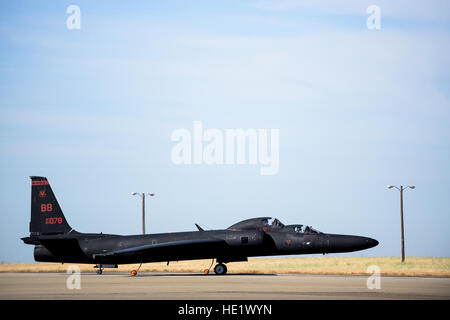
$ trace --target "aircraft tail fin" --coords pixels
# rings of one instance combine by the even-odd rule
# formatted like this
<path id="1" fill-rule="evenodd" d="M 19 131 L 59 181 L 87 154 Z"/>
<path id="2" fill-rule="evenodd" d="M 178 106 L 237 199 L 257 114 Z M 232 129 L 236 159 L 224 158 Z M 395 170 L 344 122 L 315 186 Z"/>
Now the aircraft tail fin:
<path id="1" fill-rule="evenodd" d="M 46 177 L 31 176 L 32 185 L 31 200 L 31 212 L 30 231 L 30 235 L 61 234 L 70 232 L 72 229 L 67 222 L 54 194 Z"/>

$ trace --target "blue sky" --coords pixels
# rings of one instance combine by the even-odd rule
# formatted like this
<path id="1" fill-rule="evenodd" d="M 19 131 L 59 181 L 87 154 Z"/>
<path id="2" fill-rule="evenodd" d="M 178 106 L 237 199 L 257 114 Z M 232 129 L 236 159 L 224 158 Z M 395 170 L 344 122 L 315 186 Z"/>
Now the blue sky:
<path id="1" fill-rule="evenodd" d="M 0 187 L 0 262 L 32 262 L 32 247 L 24 245 L 19 238 L 28 234 L 30 202 L 30 174 L 47 176 L 70 225 L 79 231 L 130 234 L 140 233 L 140 201 L 129 194 L 133 191 L 155 192 L 156 196 L 147 203 L 147 232 L 158 232 L 195 230 L 194 222 L 211 229 L 225 228 L 242 219 L 259 216 L 274 216 L 286 223 L 308 224 L 324 232 L 370 236 L 380 241 L 378 248 L 346 255 L 366 256 L 394 256 L 400 254 L 399 193 L 385 188 L 389 184 L 417 185 L 417 189 L 405 191 L 406 254 L 416 256 L 449 256 L 450 250 L 450 169 L 450 18 L 449 3 L 444 1 L 357 1 L 169 1 L 162 3 L 142 1 L 17 1 L 0 3 L 0 161 L 4 182 Z M 275 128 L 280 130 L 280 169 L 278 175 L 262 176 L 255 165 L 174 165 L 170 157 L 172 148 L 171 133 L 178 128 L 192 129 L 194 120 L 200 120 L 205 128 Z M 81 30 L 68 30 L 66 8 L 74 3 L 81 9 Z M 368 30 L 366 7 L 374 4 L 381 8 L 381 30 Z"/>

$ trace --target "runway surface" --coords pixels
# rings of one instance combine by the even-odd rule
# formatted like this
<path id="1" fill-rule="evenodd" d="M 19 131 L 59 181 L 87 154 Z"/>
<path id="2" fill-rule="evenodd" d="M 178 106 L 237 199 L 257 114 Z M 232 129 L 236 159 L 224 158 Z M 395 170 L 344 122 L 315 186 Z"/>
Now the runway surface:
<path id="1" fill-rule="evenodd" d="M 125 273 L 105 273 L 99 276 L 94 273 L 81 273 L 80 278 L 81 289 L 67 289 L 67 281 L 70 275 L 63 273 L 0 273 L 0 299 L 161 299 L 166 300 L 203 299 L 238 300 L 255 299 L 260 300 L 327 299 L 450 299 L 450 278 L 394 277 L 382 276 L 380 280 L 381 289 L 367 289 L 368 276 L 304 275 L 250 274 L 231 274 L 223 276 L 196 274 L 170 273 L 139 273 L 135 278 Z"/>

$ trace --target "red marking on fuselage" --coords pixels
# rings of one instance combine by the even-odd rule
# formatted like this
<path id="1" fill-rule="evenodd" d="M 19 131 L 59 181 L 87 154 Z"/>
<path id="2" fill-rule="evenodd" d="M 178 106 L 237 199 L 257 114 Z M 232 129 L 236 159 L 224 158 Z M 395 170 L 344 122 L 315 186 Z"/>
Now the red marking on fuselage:
<path id="1" fill-rule="evenodd" d="M 40 181 L 32 181 L 32 186 L 36 186 L 49 185 L 49 182 L 47 181 L 42 180 Z"/>

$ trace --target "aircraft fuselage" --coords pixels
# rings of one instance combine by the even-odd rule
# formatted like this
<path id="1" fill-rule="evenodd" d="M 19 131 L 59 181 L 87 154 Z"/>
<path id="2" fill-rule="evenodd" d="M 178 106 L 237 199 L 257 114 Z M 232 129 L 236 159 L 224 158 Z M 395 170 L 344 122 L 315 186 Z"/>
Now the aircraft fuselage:
<path id="1" fill-rule="evenodd" d="M 57 237 L 53 236 L 48 240 L 42 240 L 35 247 L 34 256 L 36 261 L 45 262 L 90 263 L 119 264 L 190 260 L 201 259 L 216 259 L 223 262 L 244 261 L 249 257 L 281 255 L 316 254 L 347 252 L 366 249 L 377 245 L 376 240 L 364 237 L 344 235 L 326 234 L 297 234 L 288 232 L 253 230 L 215 230 L 211 231 L 201 231 L 136 235 L 85 234 L 81 233 L 68 234 Z M 155 245 L 187 240 L 202 239 L 208 239 L 213 238 L 225 240 L 226 245 L 219 248 L 215 246 L 205 246 L 200 250 L 191 251 L 172 249 L 166 249 L 154 254 L 142 257 L 131 254 L 127 256 L 115 257 L 102 257 L 96 256 L 106 252 L 121 250 L 150 244 Z"/>

